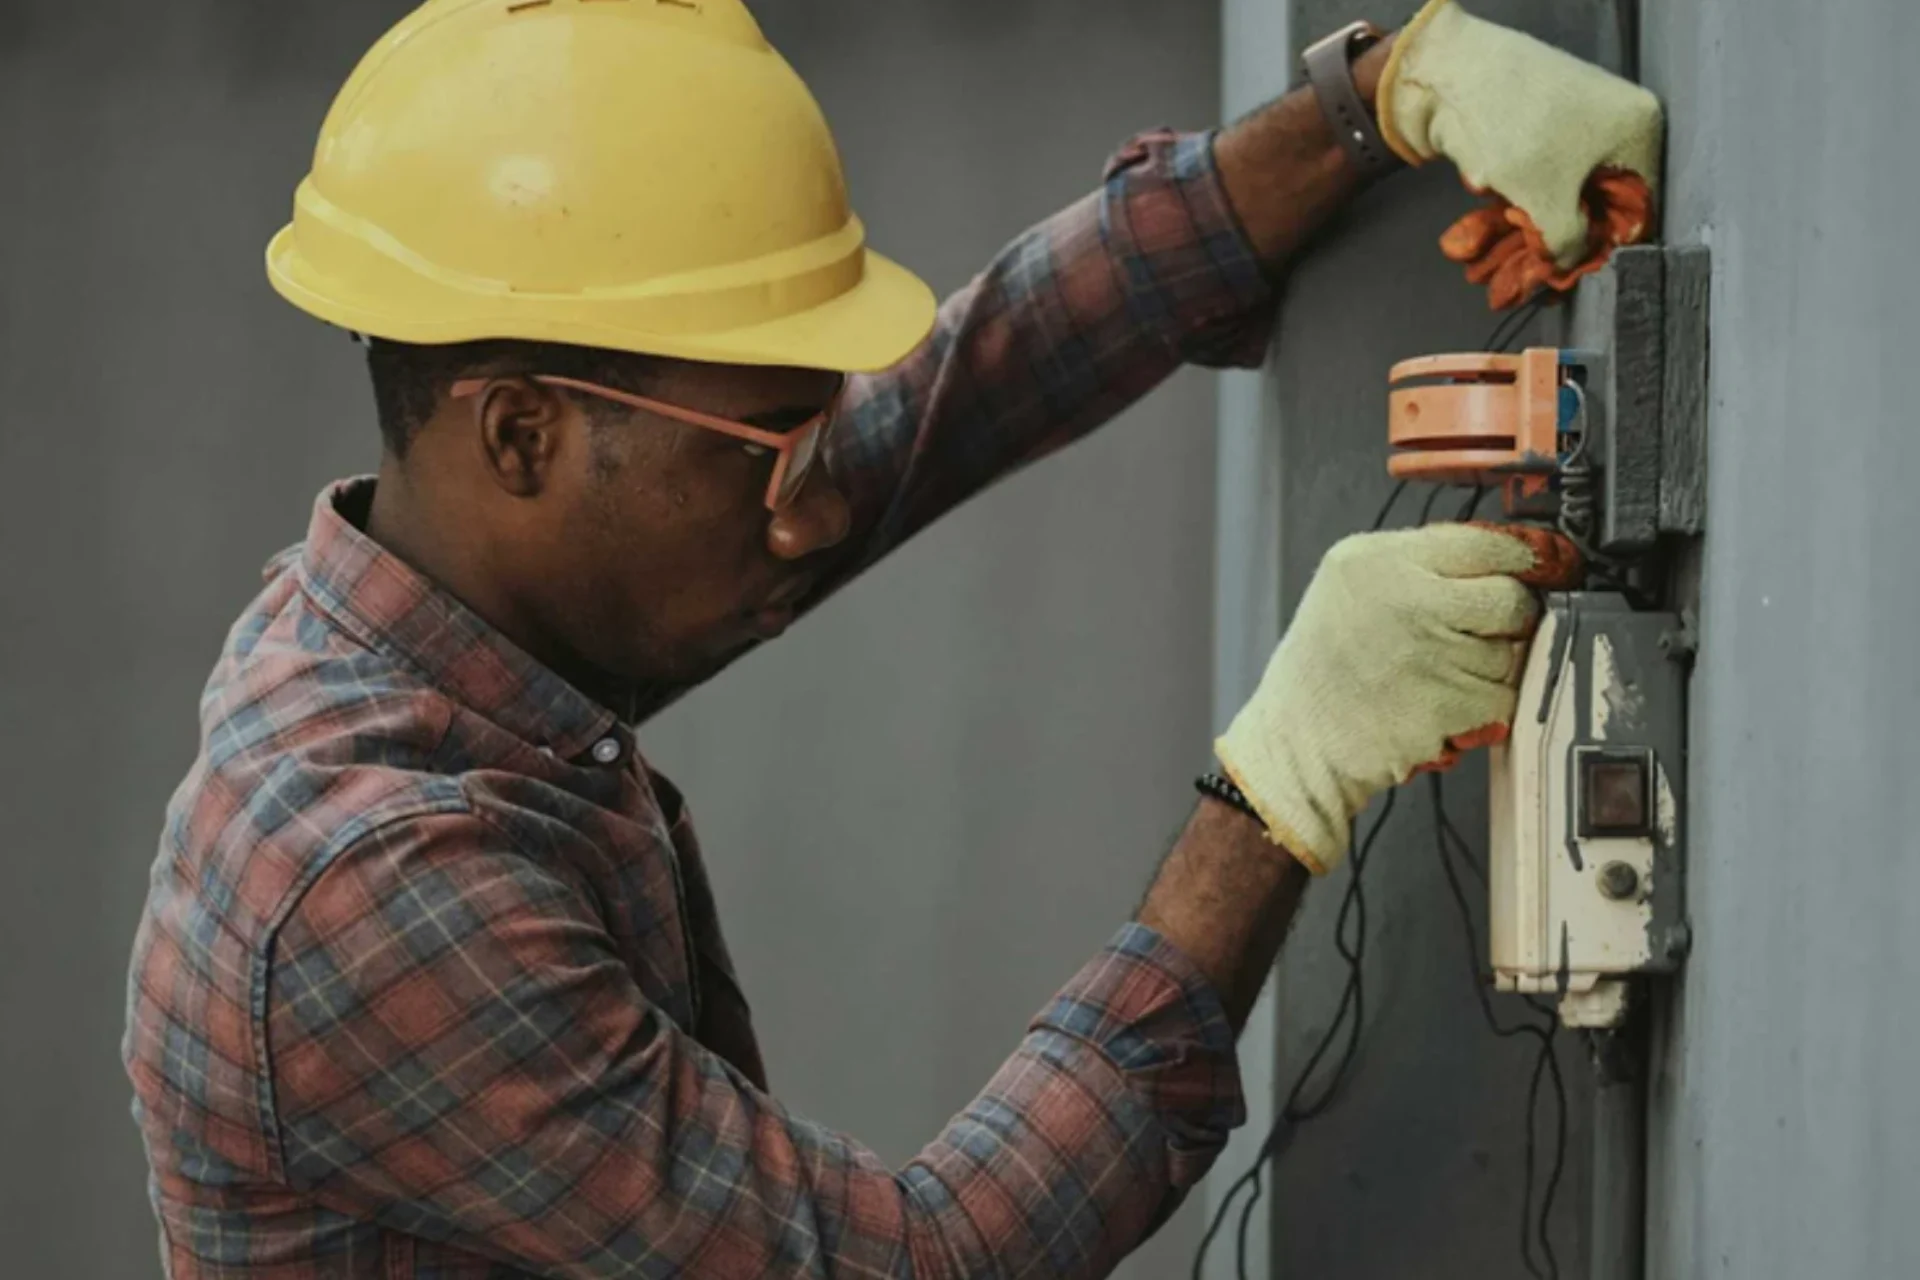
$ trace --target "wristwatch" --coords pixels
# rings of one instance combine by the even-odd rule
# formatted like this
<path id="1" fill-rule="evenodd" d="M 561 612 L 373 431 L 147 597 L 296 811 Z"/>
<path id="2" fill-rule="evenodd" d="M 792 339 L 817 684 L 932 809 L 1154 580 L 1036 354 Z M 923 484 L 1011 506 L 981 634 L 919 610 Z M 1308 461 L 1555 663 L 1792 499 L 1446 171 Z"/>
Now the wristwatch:
<path id="1" fill-rule="evenodd" d="M 1351 69 L 1353 61 L 1386 36 L 1385 30 L 1363 20 L 1347 26 L 1308 47 L 1301 56 L 1304 71 L 1328 125 L 1363 181 L 1371 181 L 1401 166 L 1402 161 L 1385 143 L 1369 110 L 1354 86 Z"/>

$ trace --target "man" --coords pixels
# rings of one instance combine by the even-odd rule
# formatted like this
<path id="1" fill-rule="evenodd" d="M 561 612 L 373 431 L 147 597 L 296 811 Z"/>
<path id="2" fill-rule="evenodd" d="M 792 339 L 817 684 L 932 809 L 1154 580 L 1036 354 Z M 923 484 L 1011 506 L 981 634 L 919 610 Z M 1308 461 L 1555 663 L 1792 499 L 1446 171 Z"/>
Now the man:
<path id="1" fill-rule="evenodd" d="M 1644 229 L 1659 110 L 1642 91 L 1437 0 L 1394 40 L 1352 32 L 1315 53 L 1313 85 L 1215 135 L 1147 135 L 1119 154 L 1102 190 L 1024 235 L 940 309 L 908 273 L 866 251 L 819 111 L 736 0 L 433 0 L 373 48 L 337 99 L 268 270 L 285 297 L 366 340 L 385 448 L 377 478 L 334 486 L 231 633 L 203 700 L 202 754 L 172 803 L 133 962 L 126 1048 L 169 1273 L 178 1278 L 1104 1274 L 1179 1203 L 1243 1115 L 1233 1045 L 1309 875 L 1338 864 L 1352 818 L 1376 792 L 1503 731 L 1533 602 L 1522 581 L 1553 574 L 1553 545 L 1466 526 L 1349 540 L 1328 557 L 1258 691 L 1218 745 L 1222 765 L 1138 913 L 1044 1011 L 975 1101 L 903 1169 L 771 1099 L 682 797 L 639 756 L 632 728 L 986 484 L 1102 423 L 1184 362 L 1253 363 L 1265 344 L 1275 274 L 1390 150 L 1413 164 L 1445 156 L 1503 202 L 1450 233 L 1448 248 L 1503 301 L 1571 277 Z"/>

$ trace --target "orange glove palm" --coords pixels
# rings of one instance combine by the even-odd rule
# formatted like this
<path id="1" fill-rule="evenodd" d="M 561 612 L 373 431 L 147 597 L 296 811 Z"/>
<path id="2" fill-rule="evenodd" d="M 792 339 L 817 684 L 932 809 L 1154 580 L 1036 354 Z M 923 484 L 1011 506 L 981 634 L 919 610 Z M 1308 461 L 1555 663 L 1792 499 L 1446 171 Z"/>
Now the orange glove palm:
<path id="1" fill-rule="evenodd" d="M 1515 305 L 1543 287 L 1565 292 L 1581 277 L 1600 269 L 1616 247 L 1642 242 L 1653 234 L 1652 196 L 1641 176 L 1624 170 L 1601 169 L 1592 176 L 1582 189 L 1582 203 L 1589 221 L 1585 253 L 1571 268 L 1560 268 L 1530 216 L 1496 194 L 1486 204 L 1455 221 L 1439 239 L 1440 250 L 1448 259 L 1465 265 L 1468 282 L 1486 286 L 1489 306 L 1496 310 Z"/>
<path id="2" fill-rule="evenodd" d="M 1657 98 L 1647 90 L 1531 37 L 1470 15 L 1454 0 L 1430 0 L 1397 36 L 1375 96 L 1383 139 L 1404 159 L 1415 165 L 1443 157 L 1454 164 L 1471 190 L 1496 196 L 1495 203 L 1458 221 L 1441 241 L 1447 256 L 1468 264 L 1470 280 L 1487 285 L 1494 308 L 1509 306 L 1541 287 L 1563 289 L 1604 262 L 1616 246 L 1644 239 L 1652 229 L 1652 204 L 1660 167 L 1662 112 Z"/>

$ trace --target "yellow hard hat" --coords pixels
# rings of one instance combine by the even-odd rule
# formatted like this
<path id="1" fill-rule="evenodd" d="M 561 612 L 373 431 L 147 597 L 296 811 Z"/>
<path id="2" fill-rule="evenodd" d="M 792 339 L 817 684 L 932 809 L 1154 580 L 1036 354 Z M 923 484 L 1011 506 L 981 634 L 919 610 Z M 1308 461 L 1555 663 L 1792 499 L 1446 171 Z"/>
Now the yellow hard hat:
<path id="1" fill-rule="evenodd" d="M 518 337 L 714 362 L 872 371 L 899 361 L 929 333 L 936 303 L 926 284 L 865 246 L 864 227 L 850 209 L 838 152 L 815 99 L 738 0 L 430 0 L 377 42 L 346 82 L 323 123 L 310 175 L 298 186 L 292 222 L 269 243 L 266 262 L 273 287 L 302 310 L 356 332 L 414 344 Z"/>

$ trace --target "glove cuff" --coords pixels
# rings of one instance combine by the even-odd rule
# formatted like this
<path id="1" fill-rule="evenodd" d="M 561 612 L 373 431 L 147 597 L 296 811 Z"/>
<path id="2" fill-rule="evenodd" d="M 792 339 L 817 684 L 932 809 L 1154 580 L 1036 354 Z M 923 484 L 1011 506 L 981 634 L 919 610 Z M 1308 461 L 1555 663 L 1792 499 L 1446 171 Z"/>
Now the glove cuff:
<path id="1" fill-rule="evenodd" d="M 1387 145 L 1409 165 L 1417 166 L 1435 158 L 1438 153 L 1428 135 L 1428 126 L 1438 102 L 1431 90 L 1418 82 L 1417 72 L 1413 70 L 1417 45 L 1437 34 L 1444 38 L 1449 28 L 1471 19 L 1453 0 L 1429 0 L 1399 32 L 1376 87 L 1375 113 L 1380 133 Z"/>
<path id="2" fill-rule="evenodd" d="M 1321 823 L 1314 799 L 1298 772 L 1260 747 L 1265 735 L 1256 729 L 1243 732 L 1239 717 L 1215 743 L 1215 752 L 1225 774 L 1243 794 L 1265 828 L 1267 838 L 1317 876 L 1325 875 L 1344 859 L 1349 832 L 1345 823 Z M 1304 811 L 1306 824 L 1289 820 L 1282 813 Z"/>

